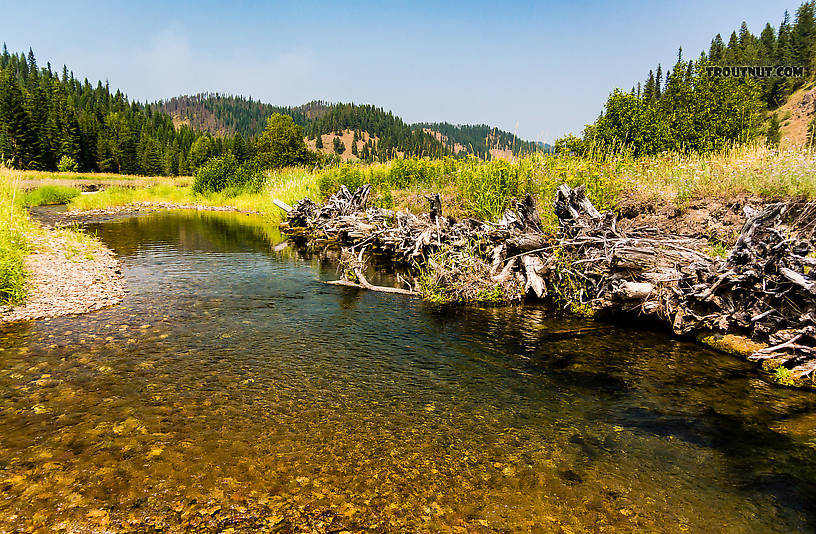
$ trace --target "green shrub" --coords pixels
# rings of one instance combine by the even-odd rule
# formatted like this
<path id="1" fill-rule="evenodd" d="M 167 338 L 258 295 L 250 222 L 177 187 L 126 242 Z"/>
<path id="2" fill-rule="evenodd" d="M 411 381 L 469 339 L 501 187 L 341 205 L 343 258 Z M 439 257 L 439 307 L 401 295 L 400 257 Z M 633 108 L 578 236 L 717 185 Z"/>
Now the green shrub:
<path id="1" fill-rule="evenodd" d="M 78 172 L 78 164 L 72 157 L 68 156 L 63 156 L 60 160 L 57 165 L 59 172 Z"/>
<path id="2" fill-rule="evenodd" d="M 261 166 L 255 159 L 240 165 L 232 153 L 228 153 L 222 156 L 211 158 L 200 167 L 196 172 L 192 188 L 193 192 L 197 194 L 202 194 L 225 191 L 232 194 L 237 194 L 241 192 L 259 192 L 263 186 L 265 179 Z"/>
<path id="3" fill-rule="evenodd" d="M 77 189 L 72 187 L 62 186 L 50 186 L 43 186 L 25 193 L 22 201 L 25 206 L 35 206 L 48 205 L 65 204 L 82 193 Z"/>
<path id="4" fill-rule="evenodd" d="M 322 197 L 327 198 L 333 194 L 339 189 L 341 185 L 344 185 L 352 192 L 369 181 L 367 174 L 359 166 L 347 164 L 341 164 L 341 165 L 323 170 L 318 177 L 318 185 Z"/>

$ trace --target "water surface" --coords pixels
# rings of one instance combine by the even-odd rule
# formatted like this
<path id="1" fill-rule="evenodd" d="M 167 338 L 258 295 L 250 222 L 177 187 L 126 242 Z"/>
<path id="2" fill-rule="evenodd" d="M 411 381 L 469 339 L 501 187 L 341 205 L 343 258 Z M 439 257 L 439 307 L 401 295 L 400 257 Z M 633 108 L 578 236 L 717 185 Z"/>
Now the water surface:
<path id="1" fill-rule="evenodd" d="M 675 532 L 812 532 L 816 521 L 816 395 L 771 387 L 746 363 L 661 334 L 559 317 L 547 308 L 523 307 L 442 311 L 414 299 L 325 285 L 320 280 L 334 277 L 334 267 L 273 248 L 281 237 L 257 218 L 235 214 L 163 212 L 91 226 L 121 257 L 129 294 L 122 306 L 92 314 L 6 326 L 0 330 L 0 532 L 61 528 L 70 531 L 234 531 Z"/>

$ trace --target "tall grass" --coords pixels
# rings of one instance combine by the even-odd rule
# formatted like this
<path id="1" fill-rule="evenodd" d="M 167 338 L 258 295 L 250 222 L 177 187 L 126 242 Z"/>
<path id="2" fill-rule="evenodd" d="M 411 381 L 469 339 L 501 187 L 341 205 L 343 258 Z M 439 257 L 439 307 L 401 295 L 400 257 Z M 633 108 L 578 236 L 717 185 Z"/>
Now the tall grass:
<path id="1" fill-rule="evenodd" d="M 273 204 L 273 199 L 277 198 L 291 205 L 307 196 L 317 199 L 320 195 L 316 175 L 308 170 L 300 168 L 287 168 L 268 175 L 264 184 L 259 192 L 230 189 L 215 193 L 195 194 L 190 186 L 159 185 L 143 188 L 134 188 L 112 187 L 93 194 L 80 196 L 73 199 L 68 207 L 73 210 L 87 210 L 123 206 L 140 202 L 164 202 L 182 205 L 230 206 L 240 210 L 260 212 L 268 216 L 271 222 L 280 222 L 285 214 Z"/>
<path id="2" fill-rule="evenodd" d="M 16 183 L 20 179 L 14 174 L 2 174 L 0 178 L 0 305 L 11 305 L 21 302 L 25 296 L 25 274 L 23 260 L 28 251 L 25 236 L 25 232 L 30 229 L 31 224 L 21 204 Z"/>
<path id="3" fill-rule="evenodd" d="M 774 150 L 761 145 L 742 145 L 709 155 L 664 154 L 660 156 L 637 158 L 624 149 L 614 152 L 595 151 L 582 157 L 564 153 L 553 155 L 534 154 L 512 162 L 501 160 L 485 162 L 471 158 L 434 160 L 411 158 L 369 165 L 346 163 L 315 171 L 293 168 L 269 173 L 260 192 L 227 191 L 205 195 L 194 195 L 188 186 L 159 185 L 142 189 L 112 188 L 96 194 L 74 198 L 71 208 L 85 209 L 143 201 L 166 201 L 186 204 L 223 205 L 266 213 L 272 222 L 282 219 L 282 212 L 271 203 L 275 197 L 291 204 L 308 195 L 315 200 L 328 197 L 342 185 L 354 189 L 367 182 L 374 186 L 374 203 L 381 206 L 421 210 L 426 208 L 423 193 L 442 192 L 445 213 L 459 217 L 471 216 L 491 220 L 499 219 L 513 197 L 520 197 L 528 193 L 538 197 L 541 220 L 553 226 L 556 221 L 552 208 L 556 188 L 563 183 L 585 186 L 589 198 L 600 210 L 617 209 L 623 196 L 643 202 L 673 202 L 681 206 L 690 199 L 742 195 L 769 197 L 802 196 L 816 199 L 816 153 L 803 149 Z"/>
<path id="4" fill-rule="evenodd" d="M 22 201 L 25 206 L 35 206 L 50 205 L 65 204 L 74 198 L 80 196 L 81 192 L 77 188 L 57 185 L 49 185 L 39 187 L 33 190 L 25 192 L 22 196 Z"/>

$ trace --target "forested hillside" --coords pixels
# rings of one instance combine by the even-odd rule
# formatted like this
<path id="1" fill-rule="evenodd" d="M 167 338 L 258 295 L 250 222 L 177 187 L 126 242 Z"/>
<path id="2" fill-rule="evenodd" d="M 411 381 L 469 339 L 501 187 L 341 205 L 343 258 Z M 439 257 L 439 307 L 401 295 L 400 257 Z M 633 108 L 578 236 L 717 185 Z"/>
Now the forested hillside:
<path id="1" fill-rule="evenodd" d="M 519 139 L 515 134 L 486 125 L 455 125 L 443 122 L 444 123 L 417 123 L 412 126 L 432 133 L 438 132 L 438 137 L 450 151 L 456 154 L 462 153 L 474 155 L 482 159 L 490 159 L 491 152 L 494 156 L 497 152 L 508 152 L 515 156 L 545 150 L 547 146 L 542 146 L 535 142 Z"/>
<path id="2" fill-rule="evenodd" d="M 734 143 L 747 142 L 763 134 L 771 145 L 778 143 L 780 135 L 779 120 L 772 111 L 780 107 L 796 89 L 812 81 L 816 59 L 816 2 L 808 1 L 799 6 L 794 22 L 786 10 L 777 29 L 768 22 L 758 36 L 751 33 L 744 21 L 738 31 L 732 31 L 727 44 L 719 33 L 713 38 L 709 50 L 693 60 L 684 60 L 681 49 L 676 63 L 664 72 L 661 65 L 649 73 L 643 85 L 639 83 L 628 92 L 616 90 L 610 96 L 603 111 L 596 122 L 585 129 L 583 139 L 567 138 L 560 140 L 558 146 L 580 152 L 594 150 L 629 150 L 639 156 L 669 151 L 690 152 L 706 152 L 720 149 Z M 711 67 L 772 66 L 771 76 L 725 76 Z M 803 75 L 797 75 L 797 68 L 778 76 L 775 66 L 802 67 Z"/>
<path id="3" fill-rule="evenodd" d="M 439 157 L 448 154 L 448 150 L 432 136 L 413 129 L 391 113 L 373 105 L 335 104 L 317 101 L 294 107 L 281 107 L 263 103 L 244 97 L 205 93 L 191 96 L 176 97 L 157 104 L 160 109 L 172 115 L 178 123 L 187 124 L 215 135 L 229 135 L 238 132 L 248 139 L 256 137 L 262 130 L 267 117 L 275 113 L 289 114 L 296 123 L 302 127 L 307 138 L 313 141 L 319 135 L 336 134 L 341 137 L 344 130 L 356 131 L 361 139 L 365 132 L 375 139 L 367 148 L 368 160 L 386 160 L 400 155 L 426 157 Z M 327 148 L 326 153 L 333 151 Z"/>
<path id="4" fill-rule="evenodd" d="M 0 160 L 18 168 L 44 170 L 58 170 L 101 171 L 132 174 L 159 175 L 189 174 L 209 157 L 221 153 L 225 148 L 224 141 L 198 132 L 186 126 L 175 128 L 171 116 L 136 102 L 132 102 L 119 90 L 112 92 L 108 85 L 98 82 L 94 87 L 87 79 L 80 81 L 64 66 L 61 74 L 52 70 L 50 63 L 45 67 L 39 67 L 32 50 L 26 54 L 10 54 L 4 44 L 0 64 Z"/>
<path id="5" fill-rule="evenodd" d="M 473 155 L 483 159 L 499 154 L 516 155 L 542 150 L 538 144 L 518 139 L 514 134 L 484 125 L 453 125 L 446 123 L 424 123 L 409 125 L 400 118 L 376 106 L 315 101 L 296 107 L 279 107 L 238 96 L 205 93 L 196 95 L 176 97 L 158 104 L 161 110 L 172 115 L 178 122 L 219 135 L 230 135 L 238 131 L 244 138 L 251 139 L 258 135 L 265 122 L 265 118 L 274 113 L 288 114 L 303 128 L 308 139 L 316 140 L 318 136 L 336 136 L 349 145 L 342 132 L 349 130 L 355 132 L 358 139 L 371 138 L 371 143 L 359 147 L 359 159 L 372 160 L 389 159 L 398 155 L 437 157 L 445 155 Z M 329 153 L 335 150 L 322 139 L 317 149 Z"/>

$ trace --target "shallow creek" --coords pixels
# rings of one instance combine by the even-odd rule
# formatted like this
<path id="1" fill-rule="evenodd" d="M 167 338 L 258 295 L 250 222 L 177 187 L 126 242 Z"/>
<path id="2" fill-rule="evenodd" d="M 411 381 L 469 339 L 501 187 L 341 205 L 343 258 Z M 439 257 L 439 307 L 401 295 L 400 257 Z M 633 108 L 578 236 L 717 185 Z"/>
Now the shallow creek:
<path id="1" fill-rule="evenodd" d="M 812 532 L 816 526 L 816 393 L 777 388 L 764 382 L 748 363 L 658 333 L 566 318 L 540 306 L 441 310 L 410 298 L 325 285 L 320 281 L 335 277 L 334 267 L 273 246 L 282 238 L 256 217 L 230 213 L 160 212 L 87 226 L 120 256 L 129 294 L 121 306 L 91 314 L 5 326 L 0 329 L 0 532 L 61 527 L 68 531 L 268 531 L 651 532 Z"/>

